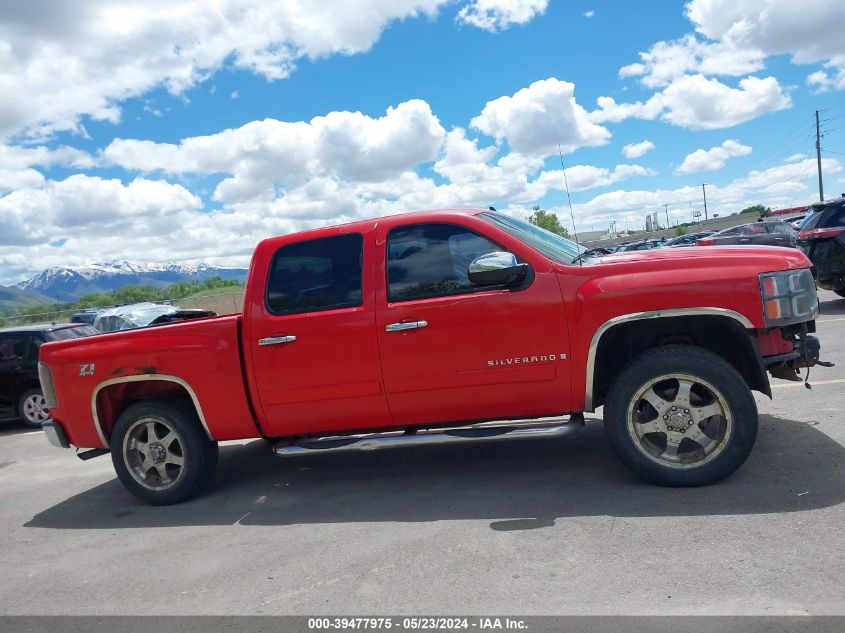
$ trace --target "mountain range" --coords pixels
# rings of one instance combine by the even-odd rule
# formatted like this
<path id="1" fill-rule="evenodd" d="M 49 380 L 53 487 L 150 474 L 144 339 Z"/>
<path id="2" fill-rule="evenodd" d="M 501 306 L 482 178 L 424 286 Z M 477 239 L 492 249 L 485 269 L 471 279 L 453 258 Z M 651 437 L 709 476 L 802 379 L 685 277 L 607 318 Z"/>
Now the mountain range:
<path id="1" fill-rule="evenodd" d="M 163 287 L 181 281 L 202 281 L 214 277 L 244 281 L 247 269 L 217 267 L 206 264 L 187 265 L 174 262 L 156 263 L 145 263 L 117 260 L 118 261 L 99 262 L 78 266 L 65 266 L 48 268 L 32 278 L 14 285 L 9 290 L 21 291 L 23 299 L 35 301 L 35 297 L 52 302 L 72 302 L 87 294 L 108 292 L 132 285 L 147 285 L 157 287 Z"/>

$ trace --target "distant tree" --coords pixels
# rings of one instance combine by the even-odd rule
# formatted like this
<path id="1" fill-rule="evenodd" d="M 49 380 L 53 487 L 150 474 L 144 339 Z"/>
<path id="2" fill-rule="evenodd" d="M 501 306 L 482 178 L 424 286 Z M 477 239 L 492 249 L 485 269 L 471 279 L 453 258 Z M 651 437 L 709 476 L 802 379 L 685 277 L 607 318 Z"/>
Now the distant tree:
<path id="1" fill-rule="evenodd" d="M 767 217 L 771 216 L 771 210 L 770 208 L 760 204 L 757 204 L 743 209 L 740 213 L 744 214 L 749 213 L 758 213 L 762 217 Z"/>
<path id="2" fill-rule="evenodd" d="M 542 209 L 535 209 L 534 213 L 527 218 L 528 222 L 534 225 L 547 230 L 558 235 L 569 238 L 568 230 L 562 226 L 556 214 Z"/>
<path id="3" fill-rule="evenodd" d="M 686 234 L 686 229 L 682 226 L 678 226 L 675 228 L 675 232 L 676 236 L 682 236 Z"/>

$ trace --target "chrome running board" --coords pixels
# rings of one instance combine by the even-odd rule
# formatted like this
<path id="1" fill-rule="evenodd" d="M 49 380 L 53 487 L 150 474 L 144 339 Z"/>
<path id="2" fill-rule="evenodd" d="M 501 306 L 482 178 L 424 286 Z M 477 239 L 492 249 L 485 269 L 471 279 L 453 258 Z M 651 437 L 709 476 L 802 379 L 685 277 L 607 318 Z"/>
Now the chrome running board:
<path id="1" fill-rule="evenodd" d="M 582 414 L 573 414 L 567 422 L 553 422 L 491 426 L 484 425 L 420 431 L 412 433 L 401 432 L 306 439 L 298 442 L 283 439 L 274 442 L 273 449 L 278 456 L 288 456 L 321 453 L 370 450 L 419 445 L 436 445 L 459 442 L 505 440 L 543 437 L 548 438 L 562 437 L 570 434 L 585 424 Z"/>

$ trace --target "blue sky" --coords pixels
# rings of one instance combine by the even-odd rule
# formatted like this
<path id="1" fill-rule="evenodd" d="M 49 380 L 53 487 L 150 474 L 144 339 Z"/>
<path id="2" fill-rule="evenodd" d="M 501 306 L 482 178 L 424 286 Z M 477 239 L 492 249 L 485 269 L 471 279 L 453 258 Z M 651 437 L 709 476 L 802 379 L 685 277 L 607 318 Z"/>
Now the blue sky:
<path id="1" fill-rule="evenodd" d="M 700 202 L 700 183 L 708 182 L 708 205 L 713 213 L 730 213 L 757 202 L 777 207 L 809 203 L 818 197 L 814 166 L 813 111 L 822 110 L 827 197 L 845 192 L 841 163 L 845 155 L 845 45 L 837 30 L 845 15 L 841 2 L 815 0 L 799 8 L 782 0 L 701 0 L 645 3 L 567 0 L 383 0 L 311 3 L 293 0 L 272 6 L 251 2 L 140 1 L 65 3 L 55 0 L 47 10 L 5 5 L 0 9 L 0 90 L 11 97 L 0 105 L 0 283 L 16 282 L 45 267 L 114 259 L 200 261 L 243 266 L 257 240 L 267 236 L 337 222 L 415 209 L 490 205 L 524 217 L 535 203 L 567 215 L 557 145 L 562 144 L 579 231 L 642 224 L 644 215 L 668 204 L 672 222 L 686 221 Z"/>

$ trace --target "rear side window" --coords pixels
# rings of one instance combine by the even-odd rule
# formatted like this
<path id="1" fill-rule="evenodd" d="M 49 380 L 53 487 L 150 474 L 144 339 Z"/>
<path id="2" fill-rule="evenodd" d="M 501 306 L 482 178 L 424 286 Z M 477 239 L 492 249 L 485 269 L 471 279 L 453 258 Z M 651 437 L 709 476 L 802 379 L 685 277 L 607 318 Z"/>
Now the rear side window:
<path id="1" fill-rule="evenodd" d="M 775 222 L 769 224 L 770 232 L 775 233 L 786 234 L 790 234 L 795 232 L 793 228 L 787 224 L 782 222 Z"/>
<path id="2" fill-rule="evenodd" d="M 276 316 L 361 306 L 362 302 L 362 271 L 363 237 L 360 233 L 294 243 L 280 248 L 273 257 L 268 280 L 266 302 L 268 310 Z"/>
<path id="3" fill-rule="evenodd" d="M 33 351 L 38 350 L 33 344 L 31 337 L 18 335 L 0 338 L 0 368 L 4 368 L 8 369 L 22 366 L 25 362 L 29 360 Z"/>
<path id="4" fill-rule="evenodd" d="M 841 204 L 841 205 L 822 211 L 822 215 L 814 228 L 829 228 L 845 226 L 845 204 Z"/>
<path id="5" fill-rule="evenodd" d="M 468 280 L 468 269 L 471 262 L 481 255 L 502 250 L 497 244 L 470 230 L 457 225 L 432 223 L 399 227 L 390 231 L 387 244 L 388 286 L 388 297 L 390 301 L 403 301 L 466 293 L 488 288 L 476 286 Z"/>

